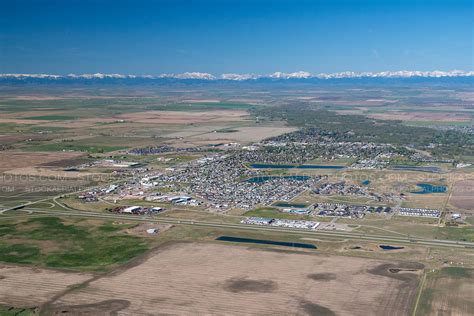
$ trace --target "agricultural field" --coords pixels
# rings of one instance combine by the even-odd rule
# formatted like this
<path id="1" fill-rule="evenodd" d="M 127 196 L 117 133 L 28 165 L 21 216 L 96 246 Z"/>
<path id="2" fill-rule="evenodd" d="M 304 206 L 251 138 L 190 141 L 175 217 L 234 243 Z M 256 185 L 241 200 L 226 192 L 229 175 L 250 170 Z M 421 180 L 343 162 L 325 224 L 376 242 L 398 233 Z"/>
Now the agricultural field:
<path id="1" fill-rule="evenodd" d="M 447 267 L 439 270 L 427 271 L 425 280 L 417 310 L 420 315 L 441 315 L 445 314 L 456 315 L 471 315 L 474 308 L 474 303 L 472 300 L 472 294 L 474 291 L 474 284 L 472 281 L 474 277 L 474 270 L 458 267 Z"/>
<path id="2" fill-rule="evenodd" d="M 458 180 L 454 185 L 454 189 L 449 201 L 450 205 L 459 209 L 469 211 L 470 214 L 473 214 L 474 198 L 474 180 Z"/>
<path id="3" fill-rule="evenodd" d="M 0 169 L 0 314 L 32 314 L 39 308 L 47 314 L 81 313 L 102 314 L 107 312 L 134 315 L 156 310 L 165 313 L 356 315 L 408 315 L 415 309 L 426 314 L 450 313 L 462 315 L 471 308 L 462 292 L 470 289 L 465 280 L 471 272 L 451 274 L 451 267 L 473 267 L 472 251 L 466 248 L 428 247 L 405 242 L 388 244 L 401 247 L 390 251 L 383 250 L 379 239 L 369 240 L 358 237 L 373 234 L 388 238 L 424 238 L 439 241 L 474 242 L 471 194 L 473 167 L 456 168 L 456 161 L 469 162 L 472 144 L 464 133 L 427 128 L 435 120 L 445 127 L 469 126 L 472 111 L 469 106 L 470 94 L 441 91 L 434 87 L 406 89 L 394 87 L 359 88 L 323 86 L 316 88 L 294 86 L 211 89 L 203 86 L 103 87 L 39 87 L 32 85 L 29 89 L 0 86 Z M 361 170 L 348 168 L 360 158 L 346 155 L 309 159 L 305 164 L 346 167 L 342 169 L 270 169 L 261 171 L 263 175 L 301 175 L 320 178 L 328 182 L 367 187 L 370 192 L 395 198 L 379 201 L 367 195 L 336 193 L 324 195 L 305 190 L 282 202 L 308 205 L 324 202 L 375 206 L 436 208 L 444 211 L 441 219 L 372 214 L 359 218 L 337 218 L 284 213 L 272 203 L 260 203 L 251 208 L 213 209 L 203 198 L 185 191 L 186 180 L 175 187 L 161 182 L 144 194 L 137 183 L 149 174 L 172 173 L 194 161 L 215 155 L 224 156 L 234 149 L 252 153 L 255 143 L 312 127 L 328 130 L 333 142 L 369 142 L 411 146 L 432 157 L 453 158 L 453 162 L 415 162 L 406 157 L 392 158 L 384 168 Z M 346 235 L 310 234 L 296 230 L 269 231 L 255 227 L 243 228 L 242 219 L 250 216 L 296 220 L 310 220 L 337 227 Z M 246 245 L 214 241 L 224 235 L 291 243 L 307 243 L 318 247 L 313 250 L 264 245 Z M 201 203 L 197 205 L 179 205 L 165 199 L 144 199 L 147 194 L 190 195 Z M 161 213 L 123 216 L 113 208 L 133 206 L 164 207 Z M 88 201 L 81 194 L 95 189 L 124 184 L 120 191 Z M 416 194 L 419 182 L 446 187 L 446 192 Z M 94 163 L 108 160 L 138 162 L 137 167 L 118 168 Z M 436 168 L 437 172 L 394 170 L 396 165 Z M 251 163 L 237 161 L 225 166 L 225 171 L 239 166 L 251 171 Z M 163 148 L 163 152 L 143 154 L 130 149 Z M 449 215 L 460 211 L 463 220 L 449 221 Z M 446 283 L 453 293 L 436 290 Z M 158 228 L 158 234 L 147 233 L 151 228 Z M 290 159 L 280 164 L 298 164 Z M 422 110 L 428 104 L 434 112 Z M 453 298 L 441 301 L 440 296 Z"/>
<path id="4" fill-rule="evenodd" d="M 48 310 L 54 313 L 77 312 L 102 313 L 111 310 L 125 314 L 139 314 L 158 309 L 164 313 L 232 313 L 263 314 L 269 311 L 276 314 L 295 313 L 312 315 L 317 314 L 332 315 L 349 313 L 353 315 L 382 314 L 408 314 L 414 299 L 423 265 L 414 263 L 403 263 L 353 258 L 342 259 L 336 256 L 324 256 L 307 253 L 263 250 L 238 246 L 228 246 L 220 244 L 205 244 L 180 243 L 166 245 L 151 253 L 141 261 L 125 267 L 110 275 L 91 281 L 85 286 L 67 293 L 48 305 Z M 290 265 L 299 269 L 287 269 Z"/>

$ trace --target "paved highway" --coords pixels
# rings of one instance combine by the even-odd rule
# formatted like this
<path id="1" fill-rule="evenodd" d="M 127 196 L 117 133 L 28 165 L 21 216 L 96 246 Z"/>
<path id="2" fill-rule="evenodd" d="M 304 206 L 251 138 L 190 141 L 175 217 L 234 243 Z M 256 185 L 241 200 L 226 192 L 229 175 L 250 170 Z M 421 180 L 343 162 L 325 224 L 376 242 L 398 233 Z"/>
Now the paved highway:
<path id="1" fill-rule="evenodd" d="M 258 231 L 279 232 L 289 234 L 294 234 L 306 237 L 311 236 L 326 237 L 370 241 L 397 244 L 408 244 L 420 246 L 458 248 L 474 251 L 474 243 L 472 242 L 447 240 L 429 239 L 414 237 L 388 236 L 372 234 L 363 234 L 355 232 L 328 231 L 320 230 L 312 230 L 296 229 L 266 226 L 257 226 L 238 223 L 224 223 L 161 217 L 142 216 L 82 211 L 66 211 L 44 210 L 31 209 L 24 208 L 21 209 L 31 214 L 46 215 L 87 217 L 92 218 L 123 220 L 127 220 L 162 223 L 177 225 L 193 225 L 202 227 L 217 228 L 234 229 L 250 231 Z"/>

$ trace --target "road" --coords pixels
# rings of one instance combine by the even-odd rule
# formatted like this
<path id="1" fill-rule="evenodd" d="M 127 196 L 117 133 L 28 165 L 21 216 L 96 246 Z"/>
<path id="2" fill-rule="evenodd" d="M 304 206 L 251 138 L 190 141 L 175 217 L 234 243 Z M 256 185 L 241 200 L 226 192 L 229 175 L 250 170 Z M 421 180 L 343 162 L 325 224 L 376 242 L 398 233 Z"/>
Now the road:
<path id="1" fill-rule="evenodd" d="M 395 244 L 407 244 L 419 246 L 459 248 L 474 252 L 474 242 L 446 240 L 429 239 L 414 237 L 388 236 L 372 234 L 364 234 L 353 232 L 330 231 L 297 229 L 265 226 L 257 226 L 238 223 L 224 223 L 195 220 L 180 219 L 164 217 L 158 217 L 131 215 L 127 215 L 111 213 L 104 213 L 74 210 L 68 211 L 42 210 L 24 208 L 20 211 L 25 211 L 33 215 L 68 216 L 107 219 L 120 220 L 129 220 L 146 222 L 172 224 L 175 225 L 192 225 L 201 227 L 231 229 L 244 230 L 244 231 L 273 232 L 298 235 L 304 237 L 322 237 L 339 238 L 351 240 L 364 240 L 376 242 Z"/>

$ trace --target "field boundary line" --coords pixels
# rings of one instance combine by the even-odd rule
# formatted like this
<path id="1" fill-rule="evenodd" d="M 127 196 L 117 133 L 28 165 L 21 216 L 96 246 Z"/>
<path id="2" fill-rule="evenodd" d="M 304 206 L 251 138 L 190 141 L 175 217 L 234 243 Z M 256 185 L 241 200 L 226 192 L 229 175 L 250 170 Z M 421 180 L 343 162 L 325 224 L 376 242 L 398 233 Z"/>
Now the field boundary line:
<path id="1" fill-rule="evenodd" d="M 416 316 L 417 315 L 417 311 L 419 303 L 424 287 L 424 286 L 426 279 L 427 272 L 425 271 L 424 271 L 421 282 L 420 283 L 420 287 L 418 292 L 416 301 L 413 309 L 412 316 Z"/>

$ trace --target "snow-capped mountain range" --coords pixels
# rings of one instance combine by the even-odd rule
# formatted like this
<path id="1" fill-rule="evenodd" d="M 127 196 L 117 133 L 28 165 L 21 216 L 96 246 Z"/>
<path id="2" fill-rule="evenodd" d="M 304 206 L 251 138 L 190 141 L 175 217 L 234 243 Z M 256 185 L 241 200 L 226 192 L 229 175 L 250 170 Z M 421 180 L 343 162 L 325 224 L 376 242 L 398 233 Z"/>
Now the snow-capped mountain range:
<path id="1" fill-rule="evenodd" d="M 101 73 L 89 74 L 70 74 L 66 75 L 46 74 L 0 74 L 0 79 L 48 79 L 52 80 L 65 79 L 135 79 L 139 78 L 144 79 L 179 79 L 210 80 L 222 80 L 241 81 L 261 79 L 309 79 L 313 78 L 318 79 L 332 79 L 355 78 L 437 78 L 448 77 L 474 77 L 474 71 L 450 70 L 452 71 L 395 71 L 373 72 L 354 72 L 324 73 L 314 74 L 305 71 L 301 71 L 289 73 L 279 72 L 264 75 L 254 74 L 247 74 L 227 73 L 217 76 L 208 73 L 196 72 L 189 72 L 174 74 L 148 75 L 114 74 L 105 74 Z"/>

